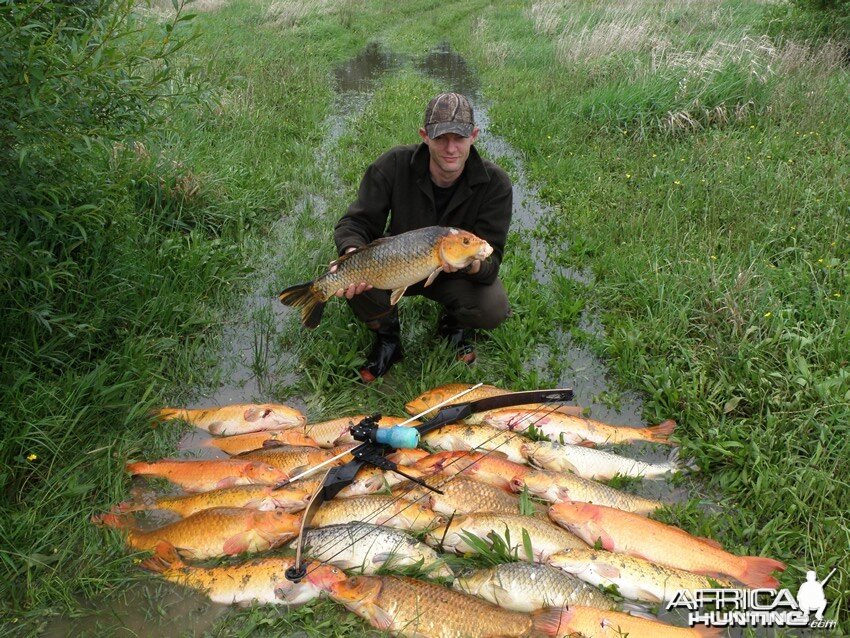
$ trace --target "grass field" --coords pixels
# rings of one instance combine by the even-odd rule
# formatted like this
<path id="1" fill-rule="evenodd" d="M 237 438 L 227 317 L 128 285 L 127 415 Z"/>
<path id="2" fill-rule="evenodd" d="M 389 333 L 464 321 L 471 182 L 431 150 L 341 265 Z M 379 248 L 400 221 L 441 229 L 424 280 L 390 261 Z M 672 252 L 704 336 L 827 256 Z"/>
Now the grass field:
<path id="1" fill-rule="evenodd" d="M 548 286 L 535 282 L 526 236 L 512 235 L 503 270 L 515 315 L 480 346 L 479 362 L 467 370 L 431 337 L 438 310 L 416 299 L 402 305 L 407 357 L 387 381 L 365 389 L 352 382 L 370 337 L 339 302 L 330 304 L 321 327 L 307 335 L 291 314 L 283 322 L 268 313 L 243 317 L 264 335 L 255 366 L 261 372 L 268 349 L 293 355 L 269 377 L 268 398 L 305 400 L 311 419 L 334 417 L 342 410 L 400 412 L 405 399 L 447 381 L 482 381 L 518 389 L 554 385 L 564 373 L 552 325 L 584 338 L 612 368 L 620 391 L 642 394 L 645 422 L 676 418 L 684 457 L 694 457 L 703 471 L 698 493 L 713 495 L 710 509 L 697 497 L 664 513 L 665 520 L 720 541 L 733 552 L 771 556 L 789 564 L 781 583 L 795 592 L 808 569 L 839 570 L 827 586 L 828 618 L 839 618 L 848 634 L 850 458 L 850 276 L 848 72 L 840 47 L 775 37 L 774 8 L 756 1 L 489 2 L 198 1 L 200 37 L 181 53 L 183 62 L 196 64 L 211 97 L 203 106 L 173 114 L 166 132 L 146 144 L 139 160 L 167 163 L 172 184 L 143 184 L 136 204 L 147 241 L 124 248 L 122 291 L 140 301 L 129 306 L 109 303 L 112 278 L 92 279 L 79 303 L 102 309 L 113 327 L 86 360 L 60 361 L 62 334 L 35 346 L 22 334 L 3 353 L 28 352 L 5 373 L 4 493 L 0 553 L 4 565 L 2 633 L 36 633 L 52 615 L 76 616 L 108 593 L 118 597 L 148 581 L 116 537 L 88 525 L 89 516 L 126 496 L 124 461 L 172 454 L 178 433 L 149 425 L 147 411 L 156 405 L 196 401 L 198 388 L 215 382 L 222 323 L 240 319 L 239 295 L 254 286 L 261 268 L 271 268 L 270 298 L 281 285 L 311 279 L 333 256 L 331 232 L 368 164 L 390 145 L 414 142 L 425 102 L 444 86 L 411 63 L 446 41 L 470 63 L 488 108 L 491 129 L 520 152 L 526 172 L 550 210 L 534 234 L 557 264 L 593 271 L 591 285 L 557 278 Z M 262 608 L 230 611 L 214 622 L 207 635 L 362 635 L 366 625 L 323 601 L 288 615 Z M 376 41 L 398 59 L 363 101 L 335 103 L 332 70 Z M 577 323 L 583 309 L 603 319 L 603 336 L 582 335 Z M 163 2 L 144 10 L 145 20 L 162 20 L 172 4 Z M 326 126 L 346 112 L 339 135 Z M 535 359 L 543 347 L 550 353 L 543 366 Z"/>

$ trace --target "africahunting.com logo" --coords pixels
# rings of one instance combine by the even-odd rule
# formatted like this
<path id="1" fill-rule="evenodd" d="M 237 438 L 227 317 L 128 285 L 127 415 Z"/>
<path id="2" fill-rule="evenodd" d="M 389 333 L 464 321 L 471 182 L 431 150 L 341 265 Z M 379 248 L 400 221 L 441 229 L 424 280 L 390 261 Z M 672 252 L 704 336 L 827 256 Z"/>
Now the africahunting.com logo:
<path id="1" fill-rule="evenodd" d="M 838 621 L 822 619 L 828 603 L 825 597 L 823 587 L 837 570 L 833 569 L 822 581 L 818 581 L 816 571 L 807 571 L 807 579 L 799 588 L 796 597 L 787 589 L 760 588 L 747 590 L 729 589 L 706 589 L 686 591 L 678 591 L 667 605 L 667 609 L 688 609 L 688 626 L 700 624 L 715 627 L 805 627 L 821 629 L 834 629 Z"/>

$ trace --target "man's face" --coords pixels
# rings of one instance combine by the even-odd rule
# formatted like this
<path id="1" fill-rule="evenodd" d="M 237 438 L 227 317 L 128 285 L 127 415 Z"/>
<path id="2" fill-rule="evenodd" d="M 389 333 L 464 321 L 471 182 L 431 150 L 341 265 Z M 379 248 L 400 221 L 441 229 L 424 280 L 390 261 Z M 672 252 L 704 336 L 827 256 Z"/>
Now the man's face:
<path id="1" fill-rule="evenodd" d="M 471 147 L 478 135 L 479 130 L 476 126 L 468 138 L 454 133 L 447 133 L 433 139 L 428 137 L 424 128 L 419 129 L 420 136 L 429 148 L 432 172 L 435 168 L 442 174 L 438 177 L 456 179 L 462 172 L 469 155 Z"/>

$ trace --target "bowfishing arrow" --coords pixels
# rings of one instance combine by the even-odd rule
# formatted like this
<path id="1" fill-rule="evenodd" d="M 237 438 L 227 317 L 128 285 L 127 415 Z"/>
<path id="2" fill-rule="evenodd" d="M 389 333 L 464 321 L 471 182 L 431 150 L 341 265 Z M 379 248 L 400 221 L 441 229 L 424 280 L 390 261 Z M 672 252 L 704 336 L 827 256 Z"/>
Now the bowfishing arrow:
<path id="1" fill-rule="evenodd" d="M 296 547 L 296 563 L 285 572 L 287 580 L 298 583 L 306 576 L 306 567 L 301 558 L 304 540 L 304 530 L 308 528 L 314 514 L 325 501 L 333 499 L 341 490 L 352 484 L 357 473 L 367 464 L 397 473 L 412 481 L 438 493 L 442 493 L 437 489 L 399 469 L 397 464 L 386 458 L 386 454 L 397 449 L 417 449 L 422 436 L 448 424 L 465 419 L 475 413 L 519 405 L 570 401 L 574 392 L 570 389 L 550 389 L 509 393 L 444 407 L 432 418 L 414 427 L 399 425 L 388 428 L 378 428 L 379 414 L 364 419 L 350 428 L 352 436 L 363 443 L 349 451 L 325 462 L 326 464 L 350 453 L 354 458 L 343 465 L 331 468 L 325 475 L 320 488 L 315 493 L 303 515 Z M 474 390 L 475 386 L 407 420 L 407 423 Z M 284 487 L 308 473 L 306 472 L 280 484 L 276 488 Z"/>

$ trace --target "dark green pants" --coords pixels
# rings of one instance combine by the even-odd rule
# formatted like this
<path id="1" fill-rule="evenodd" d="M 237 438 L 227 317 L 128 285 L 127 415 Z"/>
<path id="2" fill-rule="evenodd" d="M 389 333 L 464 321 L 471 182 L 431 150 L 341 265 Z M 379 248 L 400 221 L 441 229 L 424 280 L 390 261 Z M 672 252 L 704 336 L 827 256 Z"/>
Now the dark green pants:
<path id="1" fill-rule="evenodd" d="M 441 273 L 429 287 L 425 288 L 422 282 L 409 287 L 404 296 L 409 297 L 420 295 L 439 303 L 444 307 L 446 312 L 463 326 L 469 328 L 492 330 L 501 324 L 510 314 L 510 306 L 504 287 L 498 278 L 493 284 L 478 284 L 460 276 L 453 277 L 447 276 L 443 279 Z M 356 317 L 373 329 L 377 329 L 380 325 L 396 315 L 398 309 L 390 305 L 390 292 L 383 290 L 373 289 L 354 297 L 348 301 Z"/>

